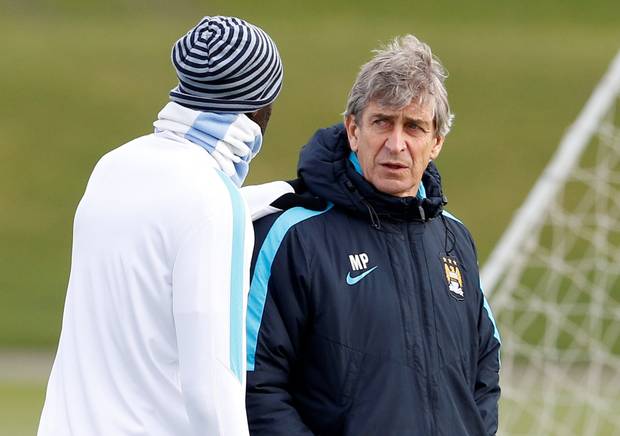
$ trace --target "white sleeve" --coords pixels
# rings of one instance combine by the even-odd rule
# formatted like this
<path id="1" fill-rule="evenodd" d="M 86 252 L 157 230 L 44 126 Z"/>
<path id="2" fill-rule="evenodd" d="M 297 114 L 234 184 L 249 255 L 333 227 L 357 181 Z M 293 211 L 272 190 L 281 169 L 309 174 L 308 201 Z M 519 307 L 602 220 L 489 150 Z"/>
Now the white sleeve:
<path id="1" fill-rule="evenodd" d="M 241 192 L 245 199 L 250 211 L 252 221 L 273 213 L 277 212 L 281 210 L 269 205 L 283 195 L 287 193 L 294 193 L 295 191 L 291 185 L 283 181 L 275 181 L 263 184 L 246 186 L 241 188 Z"/>
<path id="2" fill-rule="evenodd" d="M 245 337 L 245 317 L 249 276 L 250 247 L 253 243 L 251 224 L 246 214 L 245 206 L 235 207 L 234 201 L 243 203 L 242 197 L 236 191 L 237 198 L 228 197 L 225 193 L 218 207 L 212 207 L 212 214 L 187 234 L 176 256 L 173 273 L 173 308 L 179 359 L 181 385 L 187 412 L 194 435 L 223 435 L 227 436 L 248 435 L 248 430 L 245 409 L 245 374 L 246 370 Z"/>

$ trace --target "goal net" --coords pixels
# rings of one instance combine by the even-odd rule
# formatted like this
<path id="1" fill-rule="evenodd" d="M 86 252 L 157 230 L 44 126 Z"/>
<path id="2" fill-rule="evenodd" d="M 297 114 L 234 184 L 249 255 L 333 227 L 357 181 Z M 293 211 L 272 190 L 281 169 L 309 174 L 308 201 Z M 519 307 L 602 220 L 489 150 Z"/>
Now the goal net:
<path id="1" fill-rule="evenodd" d="M 567 131 L 556 153 L 519 210 L 482 270 L 482 282 L 496 318 L 502 339 L 501 362 L 502 400 L 500 406 L 500 435 L 620 435 L 620 51 L 576 121 Z"/>

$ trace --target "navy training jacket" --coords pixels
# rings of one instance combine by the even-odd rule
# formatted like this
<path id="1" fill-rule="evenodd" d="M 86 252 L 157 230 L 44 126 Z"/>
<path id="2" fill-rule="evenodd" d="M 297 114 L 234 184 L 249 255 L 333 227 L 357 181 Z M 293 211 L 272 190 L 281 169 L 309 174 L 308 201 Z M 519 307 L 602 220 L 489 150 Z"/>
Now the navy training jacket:
<path id="1" fill-rule="evenodd" d="M 256 241 L 248 306 L 248 339 L 247 410 L 251 435 L 416 435 L 469 436 L 495 435 L 498 423 L 499 377 L 499 336 L 489 307 L 480 288 L 476 252 L 471 236 L 463 224 L 445 212 L 439 174 L 431 162 L 423 177 L 423 188 L 417 197 L 399 198 L 380 193 L 362 177 L 351 154 L 343 125 L 318 131 L 301 152 L 299 174 L 311 192 L 331 202 L 323 212 L 296 208 L 255 221 Z"/>

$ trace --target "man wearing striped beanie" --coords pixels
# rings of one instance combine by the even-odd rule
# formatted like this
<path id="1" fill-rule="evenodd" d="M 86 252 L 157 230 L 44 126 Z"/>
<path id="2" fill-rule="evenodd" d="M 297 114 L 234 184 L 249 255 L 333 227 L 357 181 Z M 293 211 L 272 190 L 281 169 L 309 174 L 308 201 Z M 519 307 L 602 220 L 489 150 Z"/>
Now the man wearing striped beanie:
<path id="1" fill-rule="evenodd" d="M 179 81 L 154 125 L 155 131 L 110 151 L 96 164 L 75 216 L 71 270 L 57 355 L 52 369 L 38 435 L 222 435 L 231 436 L 248 434 L 245 406 L 245 316 L 253 235 L 249 209 L 239 189 L 247 174 L 249 162 L 258 153 L 274 100 L 281 89 L 283 69 L 275 44 L 263 30 L 240 19 L 229 17 L 206 17 L 173 45 L 172 59 Z M 293 188 L 283 182 L 274 182 L 274 197 Z"/>

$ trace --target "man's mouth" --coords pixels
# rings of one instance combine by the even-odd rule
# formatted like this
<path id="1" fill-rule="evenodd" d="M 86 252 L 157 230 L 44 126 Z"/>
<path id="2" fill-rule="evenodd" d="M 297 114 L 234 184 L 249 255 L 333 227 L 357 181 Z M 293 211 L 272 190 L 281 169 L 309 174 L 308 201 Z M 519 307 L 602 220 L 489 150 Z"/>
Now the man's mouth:
<path id="1" fill-rule="evenodd" d="M 405 164 L 397 162 L 384 162 L 386 163 L 382 163 L 381 165 L 389 169 L 394 170 L 396 170 L 405 169 L 409 167 Z"/>

